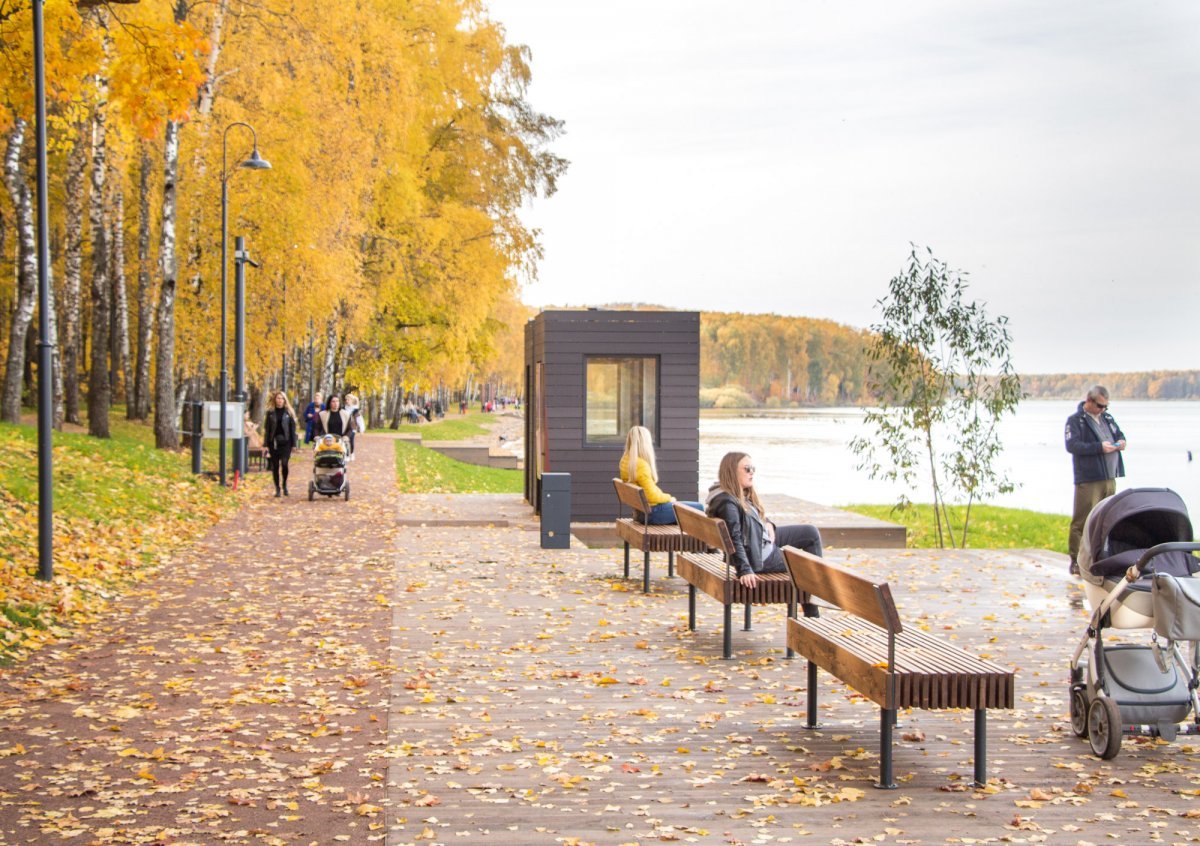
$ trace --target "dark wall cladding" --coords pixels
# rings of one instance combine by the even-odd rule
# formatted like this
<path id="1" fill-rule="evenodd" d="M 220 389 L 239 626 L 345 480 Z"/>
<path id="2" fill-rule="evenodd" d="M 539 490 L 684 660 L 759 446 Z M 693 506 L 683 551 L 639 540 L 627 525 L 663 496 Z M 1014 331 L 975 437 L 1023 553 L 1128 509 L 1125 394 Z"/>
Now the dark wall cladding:
<path id="1" fill-rule="evenodd" d="M 698 491 L 699 355 L 699 312 L 560 310 L 539 313 L 526 327 L 527 404 L 526 495 L 535 506 L 538 489 L 534 414 L 541 408 L 545 418 L 546 471 L 571 473 L 572 502 L 571 519 L 576 522 L 609 522 L 617 515 L 618 505 L 612 485 L 623 450 L 624 432 L 620 444 L 585 445 L 586 360 L 590 357 L 628 357 L 651 356 L 658 358 L 657 429 L 655 446 L 659 457 L 660 488 L 680 499 L 691 499 Z M 541 363 L 545 396 L 538 398 L 535 372 Z"/>

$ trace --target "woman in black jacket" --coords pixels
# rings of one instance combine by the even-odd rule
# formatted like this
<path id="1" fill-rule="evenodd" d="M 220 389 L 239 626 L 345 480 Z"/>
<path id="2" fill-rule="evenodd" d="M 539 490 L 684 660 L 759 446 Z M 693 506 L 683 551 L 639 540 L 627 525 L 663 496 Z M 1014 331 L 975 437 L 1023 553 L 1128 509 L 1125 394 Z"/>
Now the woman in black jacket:
<path id="1" fill-rule="evenodd" d="M 819 531 L 812 525 L 800 524 L 777 527 L 769 521 L 754 488 L 755 467 L 750 456 L 741 452 L 726 453 L 720 463 L 717 484 L 710 489 L 706 505 L 706 514 L 723 519 L 727 525 L 735 549 L 732 564 L 736 566 L 740 583 L 753 590 L 758 584 L 757 573 L 787 572 L 781 546 L 793 546 L 817 556 L 824 554 Z"/>
<path id="2" fill-rule="evenodd" d="M 264 444 L 267 451 L 275 486 L 275 497 L 281 496 L 281 479 L 283 496 L 288 496 L 287 486 L 290 456 L 297 443 L 297 427 L 295 415 L 285 393 L 281 390 L 274 394 L 263 427 Z"/>

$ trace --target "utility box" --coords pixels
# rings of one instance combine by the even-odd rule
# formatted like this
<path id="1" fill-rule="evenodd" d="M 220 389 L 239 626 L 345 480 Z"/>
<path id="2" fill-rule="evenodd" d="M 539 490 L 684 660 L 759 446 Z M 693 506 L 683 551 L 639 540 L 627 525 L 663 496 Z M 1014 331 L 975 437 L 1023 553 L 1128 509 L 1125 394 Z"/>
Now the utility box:
<path id="1" fill-rule="evenodd" d="M 541 549 L 570 549 L 571 495 L 571 475 L 567 473 L 544 473 L 541 478 L 541 506 L 540 510 L 541 530 Z"/>
<path id="2" fill-rule="evenodd" d="M 226 440 L 239 440 L 244 436 L 243 419 L 245 408 L 243 402 L 226 402 Z M 221 435 L 220 418 L 220 402 L 204 402 L 203 437 L 207 439 L 219 439 Z"/>

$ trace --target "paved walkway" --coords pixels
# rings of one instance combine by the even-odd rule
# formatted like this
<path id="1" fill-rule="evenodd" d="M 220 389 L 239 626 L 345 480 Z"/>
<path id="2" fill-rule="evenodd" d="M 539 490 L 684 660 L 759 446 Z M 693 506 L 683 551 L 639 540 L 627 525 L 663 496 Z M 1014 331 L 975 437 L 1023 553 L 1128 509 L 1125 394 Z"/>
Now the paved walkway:
<path id="1" fill-rule="evenodd" d="M 74 644 L 42 652 L 0 682 L 0 843 L 327 844 L 919 843 L 1188 843 L 1200 841 L 1200 750 L 1184 737 L 1172 745 L 1128 740 L 1115 761 L 1100 762 L 1070 732 L 1066 717 L 1066 666 L 1083 623 L 1080 599 L 1058 554 L 837 550 L 836 560 L 890 578 L 903 618 L 1018 669 L 1017 709 L 990 717 L 989 786 L 971 790 L 971 715 L 963 712 L 905 713 L 896 737 L 897 791 L 875 791 L 878 711 L 822 675 L 822 732 L 802 730 L 804 664 L 785 660 L 779 609 L 758 611 L 754 631 L 734 633 L 735 661 L 721 661 L 720 607 L 701 596 L 698 632 L 686 631 L 686 590 L 656 561 L 652 594 L 620 579 L 620 550 L 541 551 L 527 514 L 511 497 L 396 497 L 392 491 L 390 440 L 378 434 L 361 439 L 351 501 L 262 498 L 213 531 Z"/>

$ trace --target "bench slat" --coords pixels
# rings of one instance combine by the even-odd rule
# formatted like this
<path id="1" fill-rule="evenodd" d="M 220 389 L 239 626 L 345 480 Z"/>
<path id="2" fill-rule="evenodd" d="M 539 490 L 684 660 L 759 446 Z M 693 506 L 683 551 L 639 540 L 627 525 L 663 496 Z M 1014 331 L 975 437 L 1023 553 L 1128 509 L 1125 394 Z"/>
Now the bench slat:
<path id="1" fill-rule="evenodd" d="M 858 574 L 793 547 L 785 546 L 782 551 L 797 588 L 802 592 L 816 596 L 890 631 L 899 632 L 902 628 L 887 582 L 875 583 Z"/>

